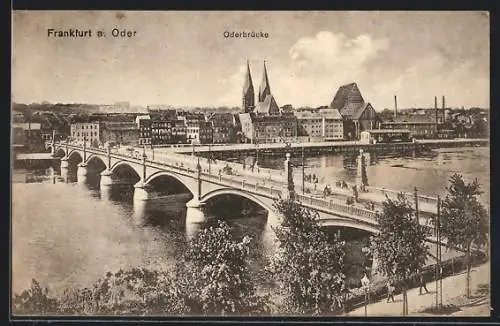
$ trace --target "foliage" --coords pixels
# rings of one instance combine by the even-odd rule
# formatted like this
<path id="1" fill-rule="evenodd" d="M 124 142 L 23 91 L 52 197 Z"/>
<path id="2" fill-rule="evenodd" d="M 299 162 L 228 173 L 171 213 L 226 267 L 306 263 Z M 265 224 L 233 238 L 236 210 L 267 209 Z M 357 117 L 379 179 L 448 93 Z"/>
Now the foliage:
<path id="1" fill-rule="evenodd" d="M 442 205 L 440 224 L 442 234 L 447 240 L 449 245 L 458 247 L 466 251 L 470 247 L 474 246 L 479 249 L 485 245 L 487 240 L 488 226 L 488 217 L 486 209 L 479 202 L 477 196 L 483 193 L 476 178 L 472 183 L 465 184 L 462 176 L 458 174 L 454 174 L 450 179 L 450 184 L 447 188 L 448 193 Z"/>
<path id="2" fill-rule="evenodd" d="M 49 291 L 46 287 L 42 288 L 39 283 L 39 282 L 32 278 L 32 282 L 29 289 L 25 290 L 19 295 L 15 293 L 12 303 L 13 314 L 26 315 L 46 315 L 55 313 L 57 310 L 57 300 L 49 296 Z"/>
<path id="3" fill-rule="evenodd" d="M 467 253 L 468 260 L 467 277 L 467 295 L 470 296 L 470 288 L 469 286 L 471 262 L 470 258 L 473 247 L 479 249 L 486 245 L 487 241 L 488 227 L 488 213 L 478 200 L 478 197 L 482 192 L 479 184 L 476 178 L 472 183 L 465 183 L 462 176 L 458 174 L 454 174 L 450 179 L 450 184 L 447 188 L 448 193 L 445 199 L 442 203 L 442 209 L 439 223 L 442 237 L 446 239 L 448 247 L 458 247 Z"/>
<path id="4" fill-rule="evenodd" d="M 225 222 L 220 221 L 217 227 L 211 227 L 201 230 L 191 242 L 189 251 L 187 252 L 185 265 L 177 271 L 184 274 L 184 284 L 188 296 L 187 300 L 205 315 L 256 314 L 267 314 L 267 298 L 257 296 L 254 285 L 251 279 L 247 261 L 249 250 L 250 238 L 246 236 L 239 242 L 234 240 L 229 227 Z"/>
<path id="5" fill-rule="evenodd" d="M 342 294 L 345 287 L 345 276 L 343 272 L 344 247 L 345 243 L 336 236 L 332 244 L 326 232 L 320 227 L 317 214 L 302 206 L 292 199 L 284 200 L 279 199 L 274 205 L 276 209 L 283 217 L 282 224 L 274 229 L 279 243 L 279 248 L 271 264 L 271 271 L 278 283 L 280 291 L 284 298 L 284 309 L 293 314 L 301 314 L 316 315 L 333 313 L 340 308 L 343 302 Z"/>
<path id="6" fill-rule="evenodd" d="M 75 289 L 69 289 L 65 291 L 60 301 L 59 308 L 60 313 L 83 315 L 89 314 L 108 315 L 178 315 L 188 311 L 181 292 L 168 272 L 154 271 L 142 268 L 134 268 L 127 271 L 118 270 L 115 274 L 108 272 L 105 278 L 96 282 L 91 288 Z"/>
<path id="7" fill-rule="evenodd" d="M 399 194 L 397 200 L 394 201 L 388 198 L 383 204 L 383 211 L 377 218 L 379 226 L 380 232 L 371 238 L 370 249 L 371 253 L 379 261 L 377 270 L 388 277 L 393 282 L 402 284 L 403 288 L 403 312 L 407 314 L 407 304 L 406 293 L 407 283 L 410 278 L 418 273 L 425 264 L 428 248 L 426 244 L 427 230 L 415 220 L 413 208 L 403 194 Z"/>
<path id="8" fill-rule="evenodd" d="M 15 295 L 13 307 L 14 314 L 89 315 L 180 315 L 189 311 L 185 301 L 182 289 L 177 286 L 175 280 L 166 272 L 153 271 L 142 268 L 135 268 L 128 271 L 119 271 L 115 274 L 108 272 L 105 278 L 99 280 L 90 287 L 66 289 L 58 298 L 48 298 L 48 289 L 42 290 L 37 281 L 33 280 L 31 288 L 20 295 Z"/>

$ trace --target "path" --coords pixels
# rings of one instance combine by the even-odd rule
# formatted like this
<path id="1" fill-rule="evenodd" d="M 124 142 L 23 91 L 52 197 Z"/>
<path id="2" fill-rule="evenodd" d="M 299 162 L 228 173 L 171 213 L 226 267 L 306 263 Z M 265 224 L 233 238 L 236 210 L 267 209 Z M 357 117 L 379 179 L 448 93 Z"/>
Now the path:
<path id="1" fill-rule="evenodd" d="M 490 305 L 489 294 L 485 297 L 468 300 L 464 297 L 466 292 L 466 272 L 462 273 L 443 279 L 442 283 L 443 291 L 443 305 L 452 304 L 460 306 L 462 310 L 452 313 L 452 315 L 461 316 L 489 316 L 490 312 L 489 305 Z M 430 308 L 435 305 L 435 282 L 429 282 L 426 286 L 430 293 L 419 296 L 419 289 L 415 288 L 408 291 L 408 298 L 409 314 L 416 316 L 430 316 L 433 314 L 421 312 L 426 308 Z M 385 298 L 378 302 L 368 305 L 367 310 L 368 316 L 402 316 L 402 294 L 395 295 L 395 302 L 387 303 Z M 490 282 L 490 262 L 484 264 L 473 268 L 471 272 L 471 290 L 472 296 L 481 285 L 486 284 L 489 286 Z M 349 312 L 347 316 L 364 316 L 364 306 Z"/>

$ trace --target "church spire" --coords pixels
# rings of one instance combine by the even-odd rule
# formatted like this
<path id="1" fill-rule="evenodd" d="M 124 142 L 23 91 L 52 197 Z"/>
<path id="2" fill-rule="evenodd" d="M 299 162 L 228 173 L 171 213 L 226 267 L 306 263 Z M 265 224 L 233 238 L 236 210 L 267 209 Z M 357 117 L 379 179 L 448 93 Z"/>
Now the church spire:
<path id="1" fill-rule="evenodd" d="M 243 91 L 243 99 L 242 108 L 245 113 L 246 113 L 253 111 L 255 98 L 254 91 L 251 74 L 249 65 L 249 61 L 247 59 L 247 70 L 244 82 Z"/>
<path id="2" fill-rule="evenodd" d="M 258 98 L 259 102 L 263 102 L 265 100 L 266 96 L 271 94 L 270 88 L 265 61 L 264 62 L 264 66 L 263 77 L 259 90 L 259 96 Z"/>

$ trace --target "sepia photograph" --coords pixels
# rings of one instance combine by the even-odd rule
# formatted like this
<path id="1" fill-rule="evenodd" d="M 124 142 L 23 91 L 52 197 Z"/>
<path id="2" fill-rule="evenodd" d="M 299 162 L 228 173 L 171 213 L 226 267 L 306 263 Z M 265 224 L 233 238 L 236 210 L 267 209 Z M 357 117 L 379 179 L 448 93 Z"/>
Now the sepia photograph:
<path id="1" fill-rule="evenodd" d="M 11 219 L 10 317 L 185 317 L 201 316 L 286 317 L 405 317 L 489 317 L 491 312 L 490 239 L 490 16 L 488 11 L 52 11 L 16 10 L 12 12 L 11 129 Z"/>

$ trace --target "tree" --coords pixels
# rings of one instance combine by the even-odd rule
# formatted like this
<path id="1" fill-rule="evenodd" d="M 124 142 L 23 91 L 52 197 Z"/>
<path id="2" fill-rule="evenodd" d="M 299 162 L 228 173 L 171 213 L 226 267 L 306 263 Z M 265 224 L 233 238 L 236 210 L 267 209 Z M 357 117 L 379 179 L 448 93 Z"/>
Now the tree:
<path id="1" fill-rule="evenodd" d="M 184 273 L 184 285 L 188 297 L 187 301 L 194 307 L 200 309 L 203 314 L 208 315 L 214 314 L 221 315 L 229 315 L 233 314 L 244 315 L 259 315 L 268 313 L 267 297 L 257 296 L 255 287 L 251 279 L 247 261 L 251 239 L 246 236 L 239 242 L 234 240 L 229 227 L 225 222 L 219 221 L 216 227 L 211 226 L 202 230 L 191 240 L 190 247 L 186 255 L 186 264 L 178 272 Z"/>
<path id="2" fill-rule="evenodd" d="M 81 289 L 66 289 L 59 301 L 59 314 L 86 315 L 177 315 L 189 312 L 189 308 L 184 299 L 184 294 L 170 272 L 151 270 L 143 268 L 133 268 L 126 271 L 120 270 L 115 273 L 108 272 L 104 278 L 100 279 L 91 286 Z"/>
<path id="3" fill-rule="evenodd" d="M 480 189 L 480 185 L 475 178 L 472 183 L 466 184 L 460 174 L 453 174 L 449 181 L 450 183 L 447 189 L 448 193 L 442 204 L 440 223 L 440 228 L 443 238 L 446 239 L 448 247 L 457 247 L 466 252 L 467 258 L 467 282 L 466 287 L 467 293 L 467 297 L 470 297 L 470 272 L 472 263 L 471 256 L 474 247 L 479 250 L 486 245 L 488 230 L 488 214 L 486 210 L 477 198 L 482 192 Z"/>
<path id="4" fill-rule="evenodd" d="M 57 299 L 50 297 L 48 288 L 41 286 L 39 282 L 33 279 L 29 289 L 24 291 L 19 295 L 15 293 L 12 303 L 13 313 L 21 315 L 45 315 L 54 314 L 57 310 Z"/>
<path id="5" fill-rule="evenodd" d="M 403 194 L 399 194 L 397 200 L 394 201 L 388 198 L 383 204 L 383 210 L 377 217 L 377 221 L 379 225 L 380 232 L 371 238 L 370 249 L 372 255 L 378 259 L 378 264 L 377 271 L 387 276 L 390 281 L 401 284 L 403 293 L 403 315 L 408 315 L 408 300 L 407 295 L 408 281 L 424 266 L 427 255 L 428 247 L 426 244 L 426 239 L 428 232 L 424 226 L 420 225 L 416 219 L 412 206 Z"/>
<path id="6" fill-rule="evenodd" d="M 316 315 L 332 313 L 339 310 L 343 303 L 343 292 L 345 288 L 345 277 L 343 273 L 344 247 L 345 243 L 336 236 L 332 243 L 328 236 L 320 226 L 317 213 L 311 211 L 292 199 L 283 200 L 279 199 L 274 205 L 276 209 L 283 217 L 282 224 L 274 229 L 279 245 L 278 251 L 272 260 L 270 270 L 279 284 L 279 290 L 284 299 L 284 306 L 291 314 L 303 314 Z"/>

